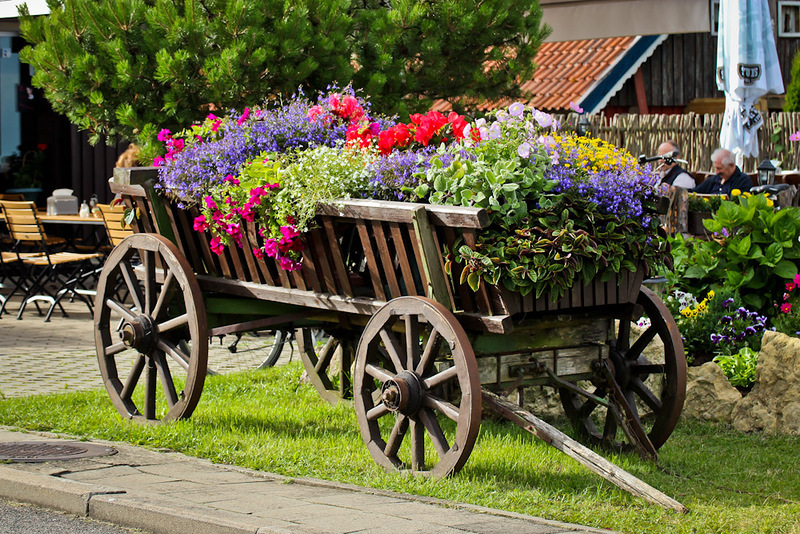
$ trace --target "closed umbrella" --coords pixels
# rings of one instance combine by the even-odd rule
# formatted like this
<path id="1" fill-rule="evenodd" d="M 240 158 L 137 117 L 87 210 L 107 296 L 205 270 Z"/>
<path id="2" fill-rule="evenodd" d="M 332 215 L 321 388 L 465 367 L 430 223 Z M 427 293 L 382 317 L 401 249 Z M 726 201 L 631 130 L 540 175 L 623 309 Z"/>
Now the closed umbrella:
<path id="1" fill-rule="evenodd" d="M 755 108 L 758 99 L 768 93 L 782 94 L 784 90 L 767 0 L 721 0 L 720 4 L 717 59 L 717 86 L 726 94 L 726 107 L 720 137 L 720 146 L 734 152 L 739 160 L 744 156 L 758 157 L 758 143 L 757 130 L 763 125 L 763 119 Z"/>

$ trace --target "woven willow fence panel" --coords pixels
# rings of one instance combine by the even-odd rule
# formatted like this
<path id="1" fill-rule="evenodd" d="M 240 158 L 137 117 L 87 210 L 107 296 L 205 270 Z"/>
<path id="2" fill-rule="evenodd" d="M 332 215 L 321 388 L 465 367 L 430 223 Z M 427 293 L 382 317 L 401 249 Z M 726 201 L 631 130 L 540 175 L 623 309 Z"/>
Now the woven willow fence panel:
<path id="1" fill-rule="evenodd" d="M 689 113 L 682 115 L 651 115 L 621 114 L 610 118 L 597 115 L 589 117 L 594 135 L 610 143 L 625 148 L 635 156 L 642 154 L 655 155 L 659 144 L 668 139 L 675 139 L 684 151 L 684 159 L 690 163 L 682 166 L 691 171 L 712 171 L 710 156 L 719 145 L 719 135 L 723 114 L 699 114 Z M 782 160 L 782 170 L 800 169 L 800 142 L 789 142 L 789 135 L 800 130 L 800 113 L 787 113 L 779 112 L 765 117 L 765 123 L 759 131 L 759 158 L 746 158 L 742 170 L 746 172 L 754 172 L 759 162 L 765 158 Z M 574 115 L 556 117 L 562 121 L 574 125 L 577 119 Z M 778 126 L 781 130 L 774 144 L 770 136 Z M 781 152 L 777 149 L 780 144 L 784 147 Z"/>

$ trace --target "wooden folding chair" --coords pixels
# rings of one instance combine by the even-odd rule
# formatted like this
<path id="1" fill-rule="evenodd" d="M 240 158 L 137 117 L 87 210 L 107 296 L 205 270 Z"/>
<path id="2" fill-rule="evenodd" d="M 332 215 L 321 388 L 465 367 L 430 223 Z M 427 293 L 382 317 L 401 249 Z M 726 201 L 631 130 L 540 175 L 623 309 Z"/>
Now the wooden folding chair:
<path id="1" fill-rule="evenodd" d="M 87 295 L 92 292 L 82 285 L 83 279 L 92 259 L 101 258 L 101 254 L 93 253 L 51 252 L 47 236 L 38 217 L 35 204 L 31 202 L 0 201 L 0 207 L 3 213 L 11 236 L 14 241 L 18 260 L 26 266 L 25 278 L 28 282 L 17 317 L 21 319 L 27 304 L 31 302 L 44 301 L 51 303 L 45 318 L 48 322 L 57 305 L 64 316 L 68 316 L 61 303 L 64 296 L 69 295 L 82 301 L 92 310 L 92 301 Z M 38 248 L 33 256 L 20 254 L 19 247 L 24 241 L 36 244 Z M 53 285 L 58 288 L 54 291 L 49 288 Z"/>
<path id="2" fill-rule="evenodd" d="M 126 237 L 134 233 L 132 228 L 128 225 L 124 224 L 124 205 L 97 204 L 97 207 L 100 209 L 109 241 L 112 247 L 117 245 Z"/>

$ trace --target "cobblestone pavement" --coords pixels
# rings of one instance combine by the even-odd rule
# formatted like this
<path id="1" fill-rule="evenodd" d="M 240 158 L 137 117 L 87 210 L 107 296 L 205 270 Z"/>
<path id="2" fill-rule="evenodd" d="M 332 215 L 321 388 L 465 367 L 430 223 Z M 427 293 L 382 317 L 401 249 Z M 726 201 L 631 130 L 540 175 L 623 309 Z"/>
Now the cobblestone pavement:
<path id="1" fill-rule="evenodd" d="M 13 299 L 8 308 L 9 314 L 4 314 L 0 320 L 0 396 L 15 397 L 104 387 L 95 356 L 93 318 L 85 304 L 79 302 L 65 303 L 68 318 L 56 312 L 47 324 L 36 312 L 35 307 L 27 308 L 21 320 L 17 320 L 18 299 Z M 231 336 L 212 340 L 209 351 L 209 370 L 222 373 L 256 368 L 265 360 L 271 341 L 269 336 L 256 337 L 248 334 L 238 343 L 236 353 L 227 350 L 236 337 Z M 278 364 L 298 355 L 293 346 L 287 343 Z"/>

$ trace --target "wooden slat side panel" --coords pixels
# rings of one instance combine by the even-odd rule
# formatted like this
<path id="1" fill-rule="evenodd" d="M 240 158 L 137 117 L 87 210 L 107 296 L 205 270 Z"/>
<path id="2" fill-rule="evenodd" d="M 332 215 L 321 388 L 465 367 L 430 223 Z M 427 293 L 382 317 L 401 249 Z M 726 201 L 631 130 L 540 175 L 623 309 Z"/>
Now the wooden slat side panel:
<path id="1" fill-rule="evenodd" d="M 419 294 L 423 296 L 427 296 L 427 288 L 429 287 L 429 283 L 425 269 L 420 246 L 419 241 L 413 226 L 409 230 L 409 240 L 411 244 L 411 249 L 413 252 L 413 262 L 416 267 L 416 272 L 419 276 L 421 285 Z"/>
<path id="2" fill-rule="evenodd" d="M 248 273 L 248 279 L 257 283 L 263 283 L 263 278 L 256 264 L 256 258 L 252 250 L 259 248 L 258 242 L 252 242 L 247 228 L 247 221 L 243 221 L 242 234 L 242 255 L 245 261 L 246 269 Z"/>
<path id="3" fill-rule="evenodd" d="M 409 258 L 413 255 L 413 251 L 408 245 L 406 239 L 405 241 L 399 223 L 388 223 L 399 263 L 402 276 L 400 282 L 404 289 L 403 294 L 413 296 L 419 295 L 416 288 L 415 279 L 410 265 Z"/>
<path id="4" fill-rule="evenodd" d="M 259 278 L 263 281 L 261 282 L 271 286 L 275 286 L 275 280 L 269 268 L 267 260 L 264 258 L 254 258 L 254 260 L 259 272 Z M 261 247 L 261 241 L 257 233 L 257 229 L 255 223 L 251 221 L 246 221 L 246 232 L 251 248 Z"/>
<path id="5" fill-rule="evenodd" d="M 290 289 L 293 287 L 288 274 L 284 269 L 282 269 L 278 261 L 274 259 L 270 258 L 268 262 L 273 265 L 276 270 L 277 270 L 277 274 L 282 286 L 285 288 Z"/>
<path id="6" fill-rule="evenodd" d="M 334 223 L 331 217 L 320 217 L 328 239 L 328 246 L 330 247 L 331 257 L 333 261 L 335 272 L 339 282 L 338 286 L 344 296 L 353 296 L 353 292 L 350 284 L 347 269 L 342 254 L 340 240 L 334 229 Z"/>
<path id="7" fill-rule="evenodd" d="M 324 284 L 325 291 L 331 294 L 337 294 L 337 290 L 333 273 L 328 256 L 328 250 L 324 242 L 323 235 L 323 230 L 319 229 L 312 229 L 309 234 L 309 245 L 314 251 L 318 270 Z"/>
<path id="8" fill-rule="evenodd" d="M 320 293 L 322 292 L 322 286 L 320 282 L 319 274 L 317 264 L 318 261 L 314 249 L 311 245 L 310 238 L 310 233 L 307 233 L 305 237 L 305 246 L 302 253 L 303 261 L 303 265 L 301 272 L 306 282 L 307 287 L 311 287 L 315 292 Z"/>
<path id="9" fill-rule="evenodd" d="M 242 254 L 242 249 L 233 241 L 226 249 L 230 258 L 232 267 L 232 277 L 235 279 L 245 281 L 250 281 L 244 268 Z"/>
<path id="10" fill-rule="evenodd" d="M 363 220 L 358 220 L 357 223 L 359 234 L 366 259 L 368 269 L 375 297 L 383 301 L 387 300 L 378 266 L 377 259 L 374 252 L 374 248 L 366 222 Z"/>
<path id="11" fill-rule="evenodd" d="M 380 265 L 383 271 L 385 280 L 386 280 L 390 294 L 387 295 L 387 300 L 401 296 L 400 289 L 395 272 L 393 259 L 396 255 L 390 250 L 382 223 L 378 221 L 372 221 L 371 226 L 376 245 L 376 252 L 380 260 Z"/>
<path id="12" fill-rule="evenodd" d="M 445 250 L 439 237 L 439 232 L 435 231 L 432 232 L 435 248 L 437 252 L 434 261 L 438 260 L 442 275 L 445 279 L 445 285 L 447 292 L 447 298 L 449 299 L 450 309 L 455 309 L 455 299 L 452 286 L 447 279 L 445 272 L 443 251 Z"/>

